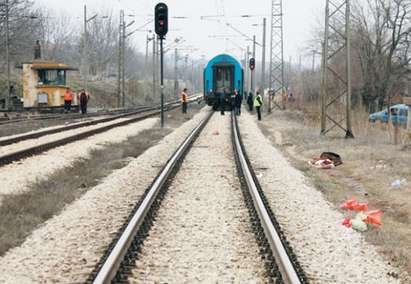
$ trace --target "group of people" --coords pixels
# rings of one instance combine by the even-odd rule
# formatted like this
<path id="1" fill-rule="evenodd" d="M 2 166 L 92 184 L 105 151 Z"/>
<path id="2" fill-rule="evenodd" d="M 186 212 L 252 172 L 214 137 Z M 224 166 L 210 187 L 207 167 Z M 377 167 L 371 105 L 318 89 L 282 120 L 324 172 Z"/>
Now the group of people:
<path id="1" fill-rule="evenodd" d="M 261 108 L 263 104 L 263 100 L 261 95 L 259 91 L 257 91 L 256 96 L 253 96 L 253 94 L 251 91 L 247 97 L 247 103 L 249 107 L 249 111 L 252 112 L 254 107 L 256 109 L 258 120 L 261 120 Z M 237 89 L 234 90 L 233 101 L 234 113 L 237 115 L 241 115 L 241 109 L 243 98 L 243 96 L 239 93 Z M 222 116 L 224 113 L 224 104 L 220 104 L 221 112 Z"/>
<path id="2" fill-rule="evenodd" d="M 77 94 L 77 100 L 79 104 L 82 115 L 87 113 L 87 105 L 90 98 L 90 94 L 83 89 Z M 65 93 L 64 96 L 64 112 L 66 113 L 70 112 L 73 100 L 75 93 L 69 88 L 67 88 Z"/>
<path id="3" fill-rule="evenodd" d="M 251 91 L 247 97 L 247 103 L 249 107 L 249 111 L 252 112 L 255 107 L 259 121 L 261 118 L 261 109 L 263 104 L 263 100 L 261 95 L 259 91 L 257 91 L 255 97 Z M 243 97 L 235 88 L 232 100 L 233 100 L 234 113 L 237 115 L 241 115 L 241 109 Z M 188 99 L 188 89 L 185 87 L 181 93 L 182 113 L 185 114 L 187 113 Z M 226 96 L 220 97 L 219 102 L 219 106 L 222 116 L 224 113 L 226 102 Z"/>

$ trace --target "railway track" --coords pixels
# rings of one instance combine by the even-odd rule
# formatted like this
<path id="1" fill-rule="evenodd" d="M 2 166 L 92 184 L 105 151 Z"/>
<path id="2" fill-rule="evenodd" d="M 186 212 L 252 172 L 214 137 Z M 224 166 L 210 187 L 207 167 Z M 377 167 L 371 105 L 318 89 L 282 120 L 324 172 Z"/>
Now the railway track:
<path id="1" fill-rule="evenodd" d="M 127 112 L 147 109 L 150 107 L 144 106 L 137 107 L 130 109 L 119 109 L 113 110 L 99 111 L 95 113 L 89 113 L 85 115 L 77 113 L 59 114 L 51 114 L 35 115 L 23 117 L 19 117 L 8 119 L 4 119 L 0 120 L 0 126 L 5 125 L 17 123 L 34 121 L 49 120 L 71 120 L 83 118 L 89 118 L 110 115 L 117 115 L 127 113 Z"/>
<path id="2" fill-rule="evenodd" d="M 128 280 L 132 268 L 142 249 L 143 243 L 149 234 L 150 228 L 153 224 L 158 210 L 173 179 L 179 170 L 186 156 L 212 116 L 212 111 L 188 136 L 181 144 L 159 173 L 151 185 L 135 207 L 132 214 L 120 233 L 87 281 L 89 283 L 122 283 Z M 275 283 L 308 283 L 305 276 L 286 240 L 268 205 L 244 148 L 236 118 L 232 114 L 231 123 L 232 146 L 234 150 L 236 164 L 241 181 L 243 194 L 250 218 L 266 271 L 268 282 L 275 281 Z"/>
<path id="3" fill-rule="evenodd" d="M 160 112 L 157 107 L 154 108 L 146 109 L 102 119 L 84 122 L 72 125 L 31 133 L 20 135 L 6 139 L 0 140 L 0 146 L 4 146 L 23 141 L 42 137 L 48 135 L 75 129 L 114 121 L 119 119 L 121 121 L 72 135 L 53 141 L 41 144 L 15 151 L 1 155 L 0 156 L 0 167 L 17 161 L 46 151 L 70 143 L 107 131 L 111 129 L 133 123 L 158 115 Z M 171 102 L 166 105 L 166 111 L 177 108 L 180 104 L 177 102 Z M 190 102 L 196 102 L 197 97 L 190 99 Z"/>

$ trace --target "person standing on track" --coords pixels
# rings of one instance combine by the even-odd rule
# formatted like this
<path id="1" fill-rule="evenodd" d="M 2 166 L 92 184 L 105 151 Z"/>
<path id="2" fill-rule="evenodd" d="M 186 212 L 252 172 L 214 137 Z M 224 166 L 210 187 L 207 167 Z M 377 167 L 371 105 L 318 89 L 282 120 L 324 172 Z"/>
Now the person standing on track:
<path id="1" fill-rule="evenodd" d="M 241 115 L 241 109 L 242 99 L 243 99 L 241 94 L 239 93 L 237 89 L 235 89 L 234 92 L 234 102 L 235 114 L 237 115 Z"/>
<path id="2" fill-rule="evenodd" d="M 87 112 L 87 105 L 90 97 L 88 93 L 83 89 L 84 90 L 81 90 L 78 96 L 78 100 L 80 104 L 80 109 L 82 114 L 86 114 Z"/>
<path id="3" fill-rule="evenodd" d="M 73 94 L 70 88 L 67 88 L 65 93 L 64 96 L 64 111 L 65 113 L 70 112 L 73 98 Z"/>
<path id="4" fill-rule="evenodd" d="M 185 87 L 181 93 L 182 112 L 184 114 L 188 113 L 187 112 L 188 102 L 188 89 L 186 88 Z"/>
<path id="5" fill-rule="evenodd" d="M 257 93 L 257 94 L 255 98 L 254 99 L 254 106 L 256 109 L 258 117 L 258 120 L 261 121 L 261 108 L 263 104 L 262 98 L 258 90 Z"/>
<path id="6" fill-rule="evenodd" d="M 247 98 L 247 103 L 249 107 L 249 111 L 252 112 L 253 110 L 253 106 L 254 98 L 252 92 L 250 92 Z"/>

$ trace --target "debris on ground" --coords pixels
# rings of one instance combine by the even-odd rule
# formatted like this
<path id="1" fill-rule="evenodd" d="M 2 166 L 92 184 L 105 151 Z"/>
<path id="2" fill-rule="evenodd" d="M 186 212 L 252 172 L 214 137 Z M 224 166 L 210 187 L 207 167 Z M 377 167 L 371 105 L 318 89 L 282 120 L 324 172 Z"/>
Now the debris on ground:
<path id="1" fill-rule="evenodd" d="M 343 163 L 341 158 L 338 154 L 331 152 L 323 152 L 319 157 L 315 157 L 311 160 L 308 163 L 313 166 L 320 169 L 332 169 L 342 164 Z"/>
<path id="2" fill-rule="evenodd" d="M 352 229 L 353 229 L 360 232 L 364 232 L 368 230 L 367 224 L 363 221 L 358 219 L 355 219 L 351 220 Z"/>
<path id="3" fill-rule="evenodd" d="M 359 202 L 358 203 L 356 199 L 350 199 L 346 201 L 339 207 L 342 209 L 350 210 L 358 212 L 364 211 L 368 211 L 368 203 L 364 202 L 363 203 Z"/>
<path id="4" fill-rule="evenodd" d="M 359 202 L 354 198 L 347 200 L 340 206 L 341 209 L 353 211 L 358 212 L 354 217 L 350 216 L 345 217 L 342 223 L 342 225 L 348 228 L 351 228 L 357 231 L 364 232 L 368 229 L 367 225 L 380 226 L 383 224 L 381 219 L 383 212 L 380 210 L 376 210 L 368 211 L 368 203 L 364 202 Z"/>
<path id="5" fill-rule="evenodd" d="M 324 152 L 320 155 L 320 159 L 325 160 L 327 159 L 332 161 L 335 166 L 339 166 L 339 165 L 343 164 L 342 159 L 340 155 L 332 152 Z"/>
<path id="6" fill-rule="evenodd" d="M 217 136 L 220 135 L 219 129 L 218 131 L 217 129 L 213 131 L 212 134 L 213 135 Z"/>
<path id="7" fill-rule="evenodd" d="M 331 169 L 335 168 L 335 166 L 333 162 L 331 160 L 327 159 L 324 160 L 316 158 L 314 158 L 308 162 L 310 165 L 319 169 Z"/>
<path id="8" fill-rule="evenodd" d="M 394 181 L 391 184 L 391 188 L 394 189 L 399 189 L 403 186 L 407 184 L 407 180 L 405 179 L 398 179 Z"/>

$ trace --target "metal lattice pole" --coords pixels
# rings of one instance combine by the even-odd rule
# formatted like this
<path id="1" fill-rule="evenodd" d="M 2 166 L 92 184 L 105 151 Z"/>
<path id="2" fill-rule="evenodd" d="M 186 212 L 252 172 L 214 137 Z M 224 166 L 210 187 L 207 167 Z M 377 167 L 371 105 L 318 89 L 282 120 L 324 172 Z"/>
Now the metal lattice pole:
<path id="1" fill-rule="evenodd" d="M 261 82 L 261 90 L 263 97 L 264 95 L 264 91 L 266 87 L 266 18 L 264 18 L 263 21 L 263 34 L 262 39 L 263 37 L 262 44 L 262 57 Z"/>
<path id="2" fill-rule="evenodd" d="M 346 138 L 354 138 L 351 123 L 351 95 L 352 91 L 351 84 L 351 51 L 350 18 L 351 13 L 350 8 L 350 0 L 326 0 L 325 27 L 323 47 L 322 68 L 321 93 L 321 134 L 325 135 L 335 128 L 339 128 L 345 132 Z M 345 67 L 341 68 L 335 64 L 335 58 L 341 57 L 342 52 L 345 56 Z"/>
<path id="3" fill-rule="evenodd" d="M 279 93 L 281 96 L 284 90 L 284 56 L 283 47 L 284 49 L 283 40 L 283 21 L 282 0 L 272 0 L 272 8 L 271 31 L 271 39 L 270 70 L 269 81 L 270 86 L 269 86 L 272 93 L 269 97 L 269 113 L 272 109 L 272 104 L 273 96 Z"/>

